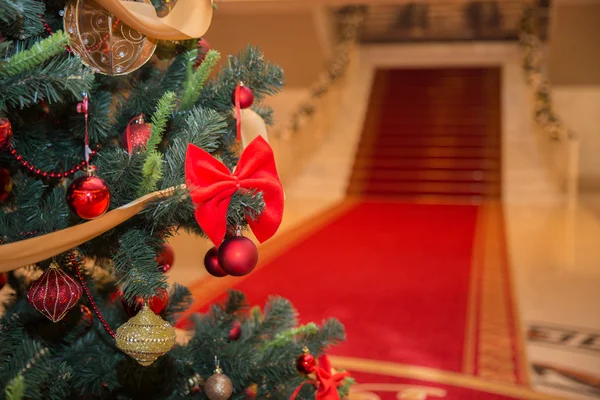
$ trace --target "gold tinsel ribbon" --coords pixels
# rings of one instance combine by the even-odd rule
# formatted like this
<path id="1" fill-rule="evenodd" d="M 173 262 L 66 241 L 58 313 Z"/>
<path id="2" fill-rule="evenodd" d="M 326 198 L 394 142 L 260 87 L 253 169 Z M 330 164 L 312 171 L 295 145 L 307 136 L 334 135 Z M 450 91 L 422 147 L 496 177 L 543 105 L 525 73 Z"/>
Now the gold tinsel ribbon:
<path id="1" fill-rule="evenodd" d="M 164 40 L 186 40 L 203 36 L 209 28 L 212 19 L 213 9 L 212 0 L 178 0 L 169 13 L 163 17 L 159 17 L 151 4 L 139 2 L 119 0 L 95 0 L 99 5 L 117 17 L 130 27 L 149 37 Z"/>

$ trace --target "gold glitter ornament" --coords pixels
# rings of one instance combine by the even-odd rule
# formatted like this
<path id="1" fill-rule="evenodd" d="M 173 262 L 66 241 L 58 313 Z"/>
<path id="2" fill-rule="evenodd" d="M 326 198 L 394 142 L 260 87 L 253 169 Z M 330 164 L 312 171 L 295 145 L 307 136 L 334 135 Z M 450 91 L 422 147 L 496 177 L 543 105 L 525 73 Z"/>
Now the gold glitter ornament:
<path id="1" fill-rule="evenodd" d="M 97 72 L 108 75 L 124 75 L 136 70 L 146 63 L 152 56 L 156 48 L 157 40 L 146 36 L 126 25 L 112 14 L 100 6 L 93 0 L 69 0 L 66 6 L 63 20 L 65 31 L 69 33 L 71 50 L 81 58 L 83 63 L 87 65 Z M 150 0 L 142 0 L 146 3 L 150 3 Z"/>
<path id="2" fill-rule="evenodd" d="M 139 313 L 117 329 L 115 340 L 118 348 L 144 366 L 149 366 L 159 357 L 168 352 L 174 345 L 176 341 L 176 333 L 173 327 L 168 323 L 152 312 L 148 305 L 144 304 L 143 308 Z"/>
<path id="3" fill-rule="evenodd" d="M 222 373 L 222 370 L 217 366 L 214 374 L 205 381 L 204 386 L 204 392 L 210 400 L 226 400 L 230 398 L 233 392 L 233 385 L 229 377 Z"/>

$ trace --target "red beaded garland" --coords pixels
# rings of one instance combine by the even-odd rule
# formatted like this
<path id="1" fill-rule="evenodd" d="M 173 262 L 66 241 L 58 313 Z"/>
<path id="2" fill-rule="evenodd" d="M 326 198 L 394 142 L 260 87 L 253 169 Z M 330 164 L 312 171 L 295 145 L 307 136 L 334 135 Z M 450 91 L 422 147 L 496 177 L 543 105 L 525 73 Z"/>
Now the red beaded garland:
<path id="1" fill-rule="evenodd" d="M 21 166 L 27 169 L 31 173 L 38 176 L 43 178 L 60 179 L 69 177 L 73 175 L 77 172 L 81 170 L 86 164 L 85 159 L 73 167 L 62 172 L 48 172 L 35 167 L 32 163 L 26 160 L 18 153 L 16 149 L 11 147 L 9 152 Z M 90 155 L 90 159 L 96 156 L 101 145 L 96 145 L 95 149 L 91 151 Z"/>
<path id="2" fill-rule="evenodd" d="M 92 307 L 93 311 L 96 315 L 102 324 L 104 328 L 114 339 L 115 333 L 105 320 L 97 306 L 90 292 L 80 268 L 79 262 L 74 254 L 70 254 L 69 259 L 75 270 L 77 276 L 79 280 L 85 294 Z"/>

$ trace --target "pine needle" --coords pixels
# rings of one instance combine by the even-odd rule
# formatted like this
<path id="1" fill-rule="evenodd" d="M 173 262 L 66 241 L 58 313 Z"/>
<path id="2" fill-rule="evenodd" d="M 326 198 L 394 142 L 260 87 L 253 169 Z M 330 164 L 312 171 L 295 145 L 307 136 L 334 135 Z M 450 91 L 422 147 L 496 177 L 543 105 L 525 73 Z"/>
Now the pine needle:
<path id="1" fill-rule="evenodd" d="M 62 31 L 59 31 L 49 37 L 33 45 L 31 49 L 19 52 L 10 58 L 9 61 L 3 64 L 0 70 L 0 77 L 6 77 L 14 76 L 31 69 L 49 59 L 65 51 L 65 46 L 69 41 L 69 36 Z"/>
<path id="2" fill-rule="evenodd" d="M 188 80 L 184 85 L 184 92 L 182 97 L 181 110 L 188 110 L 196 103 L 213 67 L 220 61 L 220 53 L 214 50 L 210 50 L 206 55 L 204 60 L 197 69 L 189 74 Z M 195 63 L 195 58 L 191 58 L 188 65 L 189 71 L 191 71 L 193 63 Z"/>
<path id="3" fill-rule="evenodd" d="M 5 390 L 6 400 L 19 400 L 23 399 L 25 392 L 25 380 L 23 375 L 19 375 L 13 379 L 8 385 Z"/>

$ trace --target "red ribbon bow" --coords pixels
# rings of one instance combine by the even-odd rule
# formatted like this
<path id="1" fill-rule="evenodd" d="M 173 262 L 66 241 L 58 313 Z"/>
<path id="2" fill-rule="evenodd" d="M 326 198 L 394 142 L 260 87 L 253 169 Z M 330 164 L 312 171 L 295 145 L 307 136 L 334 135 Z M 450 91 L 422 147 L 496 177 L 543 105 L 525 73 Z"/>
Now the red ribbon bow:
<path id="1" fill-rule="evenodd" d="M 350 376 L 350 372 L 341 372 L 332 374 L 331 364 L 327 356 L 324 355 L 319 358 L 319 366 L 315 371 L 316 378 L 317 379 L 303 382 L 291 395 L 290 400 L 294 400 L 296 398 L 304 384 L 309 383 L 316 385 L 317 389 L 315 400 L 340 400 L 339 394 L 337 389 L 342 383 L 345 378 Z"/>
<path id="2" fill-rule="evenodd" d="M 227 231 L 227 212 L 232 195 L 240 189 L 257 190 L 262 192 L 265 203 L 265 208 L 257 220 L 247 219 L 250 227 L 261 244 L 275 234 L 282 220 L 284 199 L 283 188 L 277 173 L 274 157 L 271 147 L 262 137 L 258 136 L 244 150 L 233 173 L 222 163 L 205 151 L 192 144 L 188 145 L 185 164 L 186 183 L 190 191 L 192 201 L 196 207 L 195 214 L 196 220 L 207 235 L 217 247 L 221 244 Z"/>

